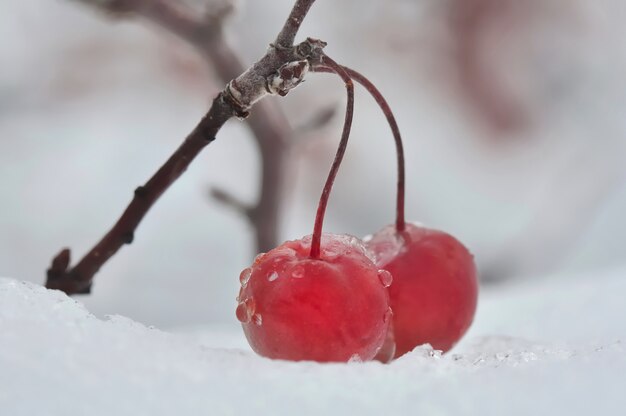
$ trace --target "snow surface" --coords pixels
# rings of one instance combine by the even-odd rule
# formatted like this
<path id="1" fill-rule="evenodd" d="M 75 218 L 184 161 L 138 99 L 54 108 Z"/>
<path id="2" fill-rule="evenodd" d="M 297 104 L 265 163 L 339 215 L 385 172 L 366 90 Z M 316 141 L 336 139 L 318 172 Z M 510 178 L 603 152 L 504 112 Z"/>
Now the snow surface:
<path id="1" fill-rule="evenodd" d="M 278 415 L 379 414 L 444 415 L 613 414 L 626 406 L 626 356 L 623 341 L 626 330 L 624 297 L 626 269 L 592 276 L 543 279 L 547 282 L 495 288 L 483 293 L 475 323 L 467 337 L 452 353 L 442 356 L 425 345 L 387 366 L 379 363 L 320 364 L 274 361 L 258 357 L 247 348 L 240 329 L 233 327 L 204 327 L 172 333 L 150 328 L 120 316 L 109 316 L 102 320 L 89 313 L 82 304 L 57 291 L 51 291 L 35 284 L 0 278 L 0 415 L 197 415 L 264 414 Z"/>

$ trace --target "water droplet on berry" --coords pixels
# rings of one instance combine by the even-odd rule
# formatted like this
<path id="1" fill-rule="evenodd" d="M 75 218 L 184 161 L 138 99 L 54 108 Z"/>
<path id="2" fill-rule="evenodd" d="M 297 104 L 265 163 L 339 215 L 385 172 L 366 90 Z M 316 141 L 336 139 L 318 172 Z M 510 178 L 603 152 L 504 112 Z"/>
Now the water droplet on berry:
<path id="1" fill-rule="evenodd" d="M 378 271 L 378 277 L 380 281 L 383 285 L 384 287 L 388 287 L 392 284 L 393 278 L 391 274 L 391 273 L 386 270 L 382 269 Z"/>
<path id="2" fill-rule="evenodd" d="M 246 287 L 250 279 L 252 271 L 251 268 L 246 268 L 241 272 L 239 277 L 240 283 L 242 287 Z"/>
<path id="3" fill-rule="evenodd" d="M 236 316 L 239 321 L 243 323 L 249 323 L 252 317 L 255 314 L 256 304 L 253 298 L 249 298 L 244 301 L 239 303 L 236 310 Z"/>
<path id="4" fill-rule="evenodd" d="M 252 317 L 253 322 L 258 326 L 261 326 L 262 324 L 262 315 L 257 313 L 258 314 L 254 314 Z"/>
<path id="5" fill-rule="evenodd" d="M 374 235 L 370 234 L 362 238 L 363 243 L 364 242 L 368 242 L 372 240 L 373 236 Z"/>
<path id="6" fill-rule="evenodd" d="M 383 322 L 385 322 L 385 323 L 390 320 L 393 316 L 393 312 L 391 308 L 390 306 L 383 316 Z"/>
<path id="7" fill-rule="evenodd" d="M 263 257 L 266 253 L 260 253 L 254 258 L 254 262 L 252 263 L 256 264 L 261 261 Z"/>
<path id="8" fill-rule="evenodd" d="M 298 266 L 294 267 L 291 274 L 293 278 L 300 278 L 304 277 L 304 268 L 301 266 Z"/>
<path id="9" fill-rule="evenodd" d="M 244 302 L 239 302 L 239 303 L 236 309 L 236 316 L 239 321 L 243 323 L 247 323 L 250 319 L 247 312 L 247 309 Z"/>
<path id="10" fill-rule="evenodd" d="M 354 362 L 359 363 L 363 362 L 363 361 L 359 354 L 354 354 L 349 358 L 348 362 Z"/>
<path id="11" fill-rule="evenodd" d="M 274 271 L 268 275 L 267 279 L 271 282 L 275 281 L 279 276 L 277 272 L 275 271 Z"/>

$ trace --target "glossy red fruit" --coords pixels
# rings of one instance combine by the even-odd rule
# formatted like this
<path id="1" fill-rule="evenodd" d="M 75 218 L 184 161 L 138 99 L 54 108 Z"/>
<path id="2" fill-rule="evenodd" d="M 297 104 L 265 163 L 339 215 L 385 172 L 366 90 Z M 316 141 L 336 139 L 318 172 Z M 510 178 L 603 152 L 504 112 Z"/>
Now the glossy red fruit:
<path id="1" fill-rule="evenodd" d="M 256 353 L 269 358 L 292 360 L 312 360 L 322 362 L 360 360 L 370 360 L 376 355 L 385 339 L 391 315 L 386 287 L 390 283 L 388 274 L 384 271 L 379 278 L 378 269 L 369 257 L 361 241 L 352 236 L 323 234 L 320 257 L 316 259 L 310 257 L 311 237 L 287 242 L 265 254 L 258 256 L 253 265 L 241 273 L 241 288 L 238 298 L 237 317 L 241 322 L 248 341 Z"/>
<path id="2" fill-rule="evenodd" d="M 417 346 L 428 343 L 434 348 L 445 352 L 452 348 L 468 329 L 474 317 L 477 301 L 478 289 L 475 266 L 472 255 L 460 242 L 447 233 L 422 227 L 418 225 L 407 223 L 403 232 L 397 232 L 394 226 L 385 227 L 366 242 L 367 247 L 373 253 L 377 267 L 387 269 L 394 277 L 394 283 L 389 288 L 391 306 L 393 310 L 393 336 L 396 346 L 395 354 L 396 358 L 410 351 Z M 376 358 L 385 361 L 384 356 Z"/>

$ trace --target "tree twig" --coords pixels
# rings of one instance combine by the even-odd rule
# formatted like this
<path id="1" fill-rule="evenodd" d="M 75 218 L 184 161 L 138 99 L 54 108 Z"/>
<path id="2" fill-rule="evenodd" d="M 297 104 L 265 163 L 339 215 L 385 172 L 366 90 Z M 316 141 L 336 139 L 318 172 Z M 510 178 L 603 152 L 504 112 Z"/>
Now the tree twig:
<path id="1" fill-rule="evenodd" d="M 294 134 L 287 119 L 276 103 L 269 101 L 262 101 L 256 108 L 254 113 L 248 118 L 248 124 L 255 138 L 260 155 L 261 170 L 258 200 L 253 208 L 247 211 L 247 216 L 255 232 L 256 252 L 267 252 L 278 244 L 279 217 L 284 186 L 286 161 L 290 140 Z M 180 6 L 176 7 L 166 0 L 124 0 L 128 3 L 132 3 L 135 14 L 170 31 L 193 45 L 215 70 L 222 82 L 227 82 L 245 71 L 245 67 L 224 37 L 221 20 L 212 18 L 199 18 L 191 11 L 185 10 Z M 294 19 L 302 21 L 314 1 L 297 1 L 275 42 L 280 45 L 286 39 L 291 39 L 291 43 L 286 45 L 291 46 L 299 26 L 294 25 Z"/>
<path id="2" fill-rule="evenodd" d="M 75 266 L 68 270 L 70 259 L 70 253 L 68 249 L 64 249 L 53 260 L 51 268 L 48 270 L 46 286 L 53 289 L 60 289 L 69 294 L 80 293 L 89 293 L 93 277 L 103 264 L 111 258 L 123 245 L 132 243 L 135 230 L 150 208 L 168 187 L 184 172 L 190 163 L 204 147 L 213 141 L 217 133 L 226 121 L 236 114 L 232 105 L 228 103 L 225 94 L 222 93 L 214 100 L 210 110 L 184 142 L 144 186 L 140 186 L 135 190 L 133 199 L 122 215 L 111 229 Z"/>
<path id="3" fill-rule="evenodd" d="M 278 35 L 275 42 L 278 47 L 283 47 L 288 48 L 294 43 L 295 37 L 304 19 L 313 3 L 312 1 L 298 1 L 294 6 L 282 29 Z"/>
<path id="4" fill-rule="evenodd" d="M 131 244 L 137 226 L 155 202 L 174 182 L 186 169 L 203 148 L 214 140 L 216 135 L 227 120 L 234 116 L 245 118 L 254 104 L 266 96 L 272 94 L 284 95 L 301 82 L 310 66 L 320 61 L 322 49 L 326 43 L 310 38 L 296 46 L 283 44 L 278 48 L 270 48 L 264 56 L 250 68 L 229 82 L 225 89 L 214 99 L 211 107 L 207 114 L 176 151 L 146 184 L 136 189 L 134 198 L 113 227 L 74 267 L 69 268 L 70 260 L 70 253 L 68 249 L 62 250 L 53 260 L 47 275 L 46 287 L 62 290 L 69 294 L 80 293 L 89 293 L 95 273 L 125 244 Z M 279 33 L 277 39 L 294 39 L 299 26 L 293 24 L 293 19 L 297 19 L 301 22 L 315 0 L 297 0 L 289 18 Z M 128 4 L 136 1 L 144 5 L 146 0 L 124 0 Z M 158 0 L 150 3 L 164 5 L 168 3 Z M 267 126 L 275 120 L 262 120 Z"/>
<path id="5" fill-rule="evenodd" d="M 246 68 L 223 35 L 223 11 L 203 16 L 185 5 L 167 0 L 79 0 L 121 17 L 138 17 L 166 30 L 192 45 L 215 71 L 221 82 L 226 83 L 244 72 Z M 294 132 L 284 114 L 275 102 L 266 100 L 259 103 L 247 121 L 253 134 L 260 153 L 261 169 L 258 199 L 254 207 L 248 211 L 247 216 L 254 230 L 256 252 L 266 252 L 278 244 L 279 218 L 285 178 L 286 159 Z M 301 22 L 314 1 L 298 1 L 295 5 L 275 43 L 282 43 L 286 39 L 291 39 L 291 46 L 300 25 L 295 26 L 295 20 Z"/>

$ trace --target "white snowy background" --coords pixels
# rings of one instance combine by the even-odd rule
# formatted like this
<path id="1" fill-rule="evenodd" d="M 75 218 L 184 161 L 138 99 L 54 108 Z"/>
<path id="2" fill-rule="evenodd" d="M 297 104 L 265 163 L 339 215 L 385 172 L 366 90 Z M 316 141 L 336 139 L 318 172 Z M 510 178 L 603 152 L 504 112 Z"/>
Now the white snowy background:
<path id="1" fill-rule="evenodd" d="M 147 179 L 195 125 L 221 86 L 189 46 L 140 21 L 117 22 L 102 16 L 76 2 L 63 0 L 3 0 L 0 6 L 0 277 L 0 337 L 0 415 L 223 414 L 382 414 L 614 414 L 625 407 L 626 263 L 626 52 L 623 44 L 626 4 L 620 0 L 576 1 L 555 0 L 523 2 L 526 19 L 513 26 L 496 20 L 483 34 L 493 79 L 506 83 L 528 111 L 530 122 L 525 130 L 494 134 L 466 107 L 449 71 L 451 43 L 445 12 L 454 2 L 395 0 L 376 2 L 318 0 L 300 33 L 329 41 L 327 52 L 338 61 L 362 71 L 381 88 L 394 108 L 407 145 L 408 217 L 454 234 L 475 253 L 484 283 L 474 324 L 457 349 L 442 357 L 424 347 L 389 365 L 374 363 L 335 365 L 274 362 L 257 357 L 249 350 L 234 316 L 239 271 L 255 256 L 246 222 L 206 197 L 209 185 L 218 185 L 251 202 L 256 196 L 258 160 L 253 141 L 242 123 L 232 122 L 163 197 L 140 226 L 133 245 L 122 249 L 98 274 L 92 295 L 74 300 L 40 287 L 52 255 L 68 245 L 76 258 L 88 250 L 119 215 L 132 196 L 132 190 Z M 384 120 L 369 97 L 359 92 L 352 140 L 329 207 L 325 230 L 364 236 L 392 221 L 395 175 L 393 147 Z M 343 117 L 310 137 L 297 137 L 280 235 L 287 240 L 310 233 L 315 207 L 325 175 L 319 168 L 330 163 Z M 261 55 L 284 20 L 292 1 L 241 0 L 241 9 L 228 25 L 229 39 L 247 63 Z M 319 109 L 344 102 L 341 84 L 327 75 L 312 76 L 280 103 L 296 126 Z"/>

